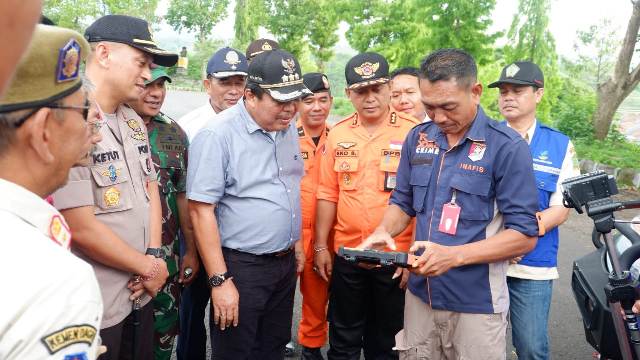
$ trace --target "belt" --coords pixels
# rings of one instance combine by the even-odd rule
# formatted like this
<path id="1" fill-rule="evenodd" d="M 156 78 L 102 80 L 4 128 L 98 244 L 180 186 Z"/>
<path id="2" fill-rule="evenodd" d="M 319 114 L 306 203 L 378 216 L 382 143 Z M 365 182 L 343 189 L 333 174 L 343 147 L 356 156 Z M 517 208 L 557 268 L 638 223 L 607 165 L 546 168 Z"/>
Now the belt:
<path id="1" fill-rule="evenodd" d="M 257 257 L 282 257 L 289 254 L 293 252 L 294 247 L 293 246 L 291 247 L 280 251 L 269 253 L 258 254 L 254 254 L 234 249 L 230 248 L 223 247 L 223 249 L 229 251 L 242 254 L 249 255 Z"/>

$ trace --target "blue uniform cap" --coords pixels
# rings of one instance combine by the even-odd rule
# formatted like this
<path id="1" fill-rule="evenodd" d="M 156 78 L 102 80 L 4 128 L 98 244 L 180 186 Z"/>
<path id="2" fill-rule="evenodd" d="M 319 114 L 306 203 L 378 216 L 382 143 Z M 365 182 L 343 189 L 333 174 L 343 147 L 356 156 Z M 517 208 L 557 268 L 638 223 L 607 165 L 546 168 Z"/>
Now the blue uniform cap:
<path id="1" fill-rule="evenodd" d="M 207 67 L 207 74 L 217 78 L 225 78 L 238 75 L 243 76 L 247 76 L 248 72 L 248 65 L 246 57 L 240 52 L 229 47 L 225 47 L 218 50 L 209 60 Z"/>

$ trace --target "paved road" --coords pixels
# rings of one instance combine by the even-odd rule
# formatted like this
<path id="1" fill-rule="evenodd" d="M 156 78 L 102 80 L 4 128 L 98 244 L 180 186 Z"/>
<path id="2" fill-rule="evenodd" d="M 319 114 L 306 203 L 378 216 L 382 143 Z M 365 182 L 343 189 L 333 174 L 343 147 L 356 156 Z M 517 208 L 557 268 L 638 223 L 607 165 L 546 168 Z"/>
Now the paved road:
<path id="1" fill-rule="evenodd" d="M 593 251 L 593 246 L 590 239 L 593 222 L 585 215 L 579 215 L 572 210 L 569 220 L 560 229 L 561 242 L 558 263 L 560 279 L 554 283 L 549 329 L 551 340 L 551 352 L 554 359 L 568 360 L 573 359 L 592 359 L 593 349 L 585 342 L 581 319 L 570 287 L 573 260 Z M 194 93 L 178 91 L 172 91 L 168 93 L 164 108 L 167 114 L 176 119 L 188 111 L 205 103 L 207 96 L 202 93 Z M 297 323 L 300 317 L 300 297 L 297 293 L 294 317 L 294 337 L 297 330 Z M 621 218 L 629 218 L 640 213 L 636 211 L 628 211 L 620 215 Z M 640 197 L 637 193 L 626 192 L 623 196 L 627 199 Z M 507 350 L 509 359 L 515 359 L 510 345 Z"/>

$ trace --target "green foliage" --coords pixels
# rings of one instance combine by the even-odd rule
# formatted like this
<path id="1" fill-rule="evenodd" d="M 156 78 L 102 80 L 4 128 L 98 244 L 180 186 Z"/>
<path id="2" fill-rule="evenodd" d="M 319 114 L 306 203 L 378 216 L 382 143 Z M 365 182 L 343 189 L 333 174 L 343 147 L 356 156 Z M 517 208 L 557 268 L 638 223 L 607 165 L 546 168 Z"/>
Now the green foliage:
<path id="1" fill-rule="evenodd" d="M 207 39 L 203 41 L 196 43 L 194 49 L 188 53 L 189 63 L 187 77 L 194 80 L 200 80 L 204 79 L 206 69 L 206 65 L 209 59 L 223 44 L 220 40 L 214 39 Z"/>
<path id="2" fill-rule="evenodd" d="M 591 120 L 596 104 L 596 95 L 594 90 L 585 84 L 573 78 L 564 78 L 558 101 L 554 109 L 553 118 L 555 127 L 575 141 L 583 141 L 587 143 L 593 139 L 593 125 Z"/>
<path id="3" fill-rule="evenodd" d="M 103 8 L 103 14 L 109 14 L 128 15 L 144 19 L 152 24 L 158 20 L 155 15 L 159 0 L 102 0 Z"/>
<path id="4" fill-rule="evenodd" d="M 263 0 L 236 0 L 234 29 L 235 31 L 235 37 L 233 45 L 237 50 L 244 51 L 250 43 L 252 41 L 258 38 L 258 31 L 260 24 L 264 21 L 265 5 Z"/>
<path id="5" fill-rule="evenodd" d="M 494 88 L 488 88 L 488 85 L 500 78 L 499 77 L 502 69 L 501 63 L 494 61 L 479 67 L 479 74 L 478 75 L 479 81 L 483 86 L 483 93 L 481 97 L 481 104 L 486 114 L 492 118 L 498 120 L 504 119 L 503 118 L 499 111 L 498 102 L 499 91 Z"/>
<path id="6" fill-rule="evenodd" d="M 105 15 L 112 14 L 128 15 L 142 18 L 153 24 L 157 19 L 154 15 L 158 4 L 158 0 L 56 0 L 49 0 L 44 2 L 43 7 L 43 14 L 47 16 L 59 26 L 70 28 L 82 32 L 94 19 Z"/>
<path id="7" fill-rule="evenodd" d="M 606 80 L 613 70 L 615 62 L 615 56 L 620 45 L 616 35 L 616 31 L 613 26 L 610 19 L 604 19 L 597 24 L 592 25 L 586 30 L 579 30 L 577 33 L 577 41 L 574 47 L 575 51 L 579 54 L 577 63 L 582 71 L 580 74 L 583 79 L 594 87 Z"/>
<path id="8" fill-rule="evenodd" d="M 309 22 L 311 14 L 308 10 L 312 5 L 313 0 L 265 0 L 267 15 L 264 20 L 264 25 L 277 39 L 281 47 L 291 53 L 298 59 L 302 53 L 306 42 L 304 40 L 309 28 Z"/>
<path id="9" fill-rule="evenodd" d="M 226 16 L 226 9 L 230 0 L 182 0 L 178 1 L 172 1 L 164 19 L 177 31 L 186 30 L 195 32 L 199 42 L 203 42 L 210 34 L 213 27 Z"/>
<path id="10" fill-rule="evenodd" d="M 604 140 L 578 140 L 574 141 L 578 158 L 583 159 L 589 159 L 599 163 L 621 168 L 640 168 L 637 159 L 640 150 L 640 146 L 636 144 L 625 141 L 613 140 L 608 138 Z"/>
<path id="11" fill-rule="evenodd" d="M 326 63 L 330 60 L 333 54 L 333 46 L 338 42 L 339 38 L 336 32 L 338 28 L 340 17 L 336 10 L 335 2 L 328 0 L 317 0 L 311 2 L 312 8 L 308 9 L 308 13 L 313 15 L 310 20 L 309 25 L 308 38 L 310 51 L 316 63 L 317 71 L 324 72 Z"/>
<path id="12" fill-rule="evenodd" d="M 348 98 L 344 97 L 334 97 L 333 108 L 331 112 L 332 115 L 336 115 L 342 118 L 353 113 L 354 109 L 352 104 Z"/>

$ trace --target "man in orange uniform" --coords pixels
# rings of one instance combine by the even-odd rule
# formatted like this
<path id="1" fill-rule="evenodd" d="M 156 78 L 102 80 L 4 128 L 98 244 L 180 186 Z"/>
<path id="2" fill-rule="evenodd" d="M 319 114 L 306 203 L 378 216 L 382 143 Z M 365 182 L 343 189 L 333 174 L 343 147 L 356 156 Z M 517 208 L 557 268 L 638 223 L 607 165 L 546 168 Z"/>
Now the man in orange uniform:
<path id="1" fill-rule="evenodd" d="M 303 83 L 313 94 L 305 97 L 299 105 L 300 117 L 296 125 L 298 132 L 302 157 L 304 161 L 305 174 L 301 182 L 301 198 L 304 252 L 306 261 L 305 268 L 300 276 L 300 289 L 302 296 L 302 315 L 298 332 L 298 341 L 302 345 L 301 360 L 314 360 L 323 359 L 319 349 L 326 343 L 328 329 L 326 317 L 326 312 L 328 297 L 328 283 L 321 278 L 313 268 L 314 253 L 313 234 L 315 220 L 316 198 L 319 176 L 319 162 L 328 132 L 328 126 L 326 122 L 331 108 L 333 99 L 327 77 L 321 73 L 308 73 L 303 76 Z"/>
<path id="2" fill-rule="evenodd" d="M 364 53 L 355 56 L 347 63 L 345 71 L 347 86 L 346 93 L 356 110 L 354 114 L 336 124 L 329 134 L 325 147 L 322 151 L 315 232 L 315 264 L 321 277 L 330 282 L 329 318 L 330 330 L 330 342 L 329 359 L 358 359 L 363 348 L 366 359 L 398 359 L 397 353 L 393 350 L 395 334 L 403 327 L 404 287 L 406 283 L 407 273 L 400 277 L 393 276 L 395 268 L 375 268 L 355 265 L 339 257 L 334 258 L 328 250 L 329 231 L 335 230 L 334 251 L 341 246 L 356 247 L 373 232 L 387 208 L 390 194 L 393 189 L 403 141 L 406 135 L 419 121 L 409 115 L 391 110 L 388 64 L 384 57 L 376 53 Z M 397 251 L 408 251 L 411 240 L 411 231 L 407 230 L 396 237 Z"/>

